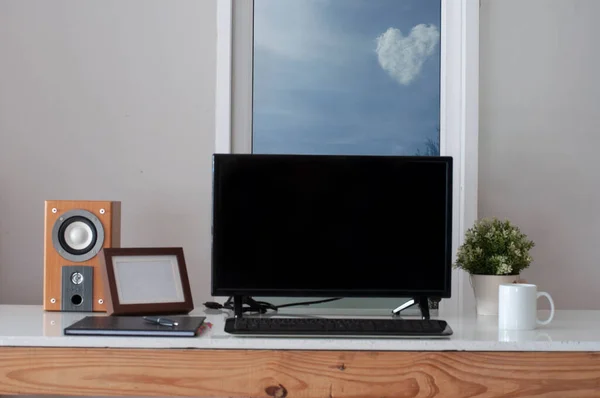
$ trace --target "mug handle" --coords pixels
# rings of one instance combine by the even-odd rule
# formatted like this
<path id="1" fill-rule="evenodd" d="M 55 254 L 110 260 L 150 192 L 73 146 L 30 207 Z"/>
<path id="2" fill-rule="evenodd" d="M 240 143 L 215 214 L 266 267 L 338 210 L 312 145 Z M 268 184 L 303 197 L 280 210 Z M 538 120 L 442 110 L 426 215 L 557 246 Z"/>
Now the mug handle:
<path id="1" fill-rule="evenodd" d="M 545 325 L 549 324 L 552 320 L 554 316 L 555 311 L 553 299 L 551 297 L 547 292 L 538 292 L 537 295 L 537 299 L 538 299 L 543 296 L 547 298 L 550 304 L 551 309 L 550 310 L 550 315 L 547 320 L 542 321 L 538 319 L 536 319 L 537 324 L 540 325 Z"/>

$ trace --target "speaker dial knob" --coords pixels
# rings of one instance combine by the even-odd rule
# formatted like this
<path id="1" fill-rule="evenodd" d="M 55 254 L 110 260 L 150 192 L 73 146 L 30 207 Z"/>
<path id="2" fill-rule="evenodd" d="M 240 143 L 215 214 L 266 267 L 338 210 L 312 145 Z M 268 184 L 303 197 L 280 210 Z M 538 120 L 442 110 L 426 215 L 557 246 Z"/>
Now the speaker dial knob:
<path id="1" fill-rule="evenodd" d="M 71 279 L 72 283 L 77 285 L 81 284 L 84 280 L 84 278 L 82 274 L 78 272 L 76 272 L 72 274 Z"/>

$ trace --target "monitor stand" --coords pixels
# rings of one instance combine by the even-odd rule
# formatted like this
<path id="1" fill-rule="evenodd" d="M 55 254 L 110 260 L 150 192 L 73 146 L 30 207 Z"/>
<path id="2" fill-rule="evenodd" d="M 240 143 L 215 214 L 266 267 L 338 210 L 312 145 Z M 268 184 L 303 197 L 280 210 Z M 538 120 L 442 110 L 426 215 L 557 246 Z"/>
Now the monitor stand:
<path id="1" fill-rule="evenodd" d="M 234 317 L 237 318 L 242 318 L 243 314 L 243 306 L 244 296 L 239 296 L 235 295 L 233 296 L 234 310 Z"/>
<path id="2" fill-rule="evenodd" d="M 426 320 L 430 319 L 429 305 L 429 301 L 427 296 L 420 296 L 412 299 L 399 306 L 392 311 L 393 315 L 399 315 L 401 311 L 411 307 L 418 304 L 422 315 L 422 319 Z M 245 296 L 233 295 L 234 313 L 234 318 L 243 318 L 243 305 Z"/>
<path id="3" fill-rule="evenodd" d="M 250 296 L 235 295 L 233 296 L 234 316 L 236 318 L 242 318 L 244 310 L 243 306 L 244 304 L 248 305 L 247 309 L 253 312 L 264 314 L 270 309 L 277 310 L 277 307 L 267 303 L 260 303 L 256 301 Z"/>
<path id="4" fill-rule="evenodd" d="M 412 299 L 394 309 L 392 312 L 393 315 L 399 315 L 401 311 L 418 304 L 422 315 L 422 319 L 426 320 L 430 319 L 429 304 L 429 299 L 425 296 L 420 296 Z"/>

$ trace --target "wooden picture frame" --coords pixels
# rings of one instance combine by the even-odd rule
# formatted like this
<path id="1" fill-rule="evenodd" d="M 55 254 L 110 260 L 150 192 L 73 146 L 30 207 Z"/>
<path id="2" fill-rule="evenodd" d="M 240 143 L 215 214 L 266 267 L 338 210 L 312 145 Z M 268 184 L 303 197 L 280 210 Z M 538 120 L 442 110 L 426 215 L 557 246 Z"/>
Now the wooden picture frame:
<path id="1" fill-rule="evenodd" d="M 194 309 L 183 249 L 179 247 L 149 248 L 104 248 L 100 253 L 104 282 L 106 302 L 106 308 L 108 315 L 130 315 L 187 314 Z"/>

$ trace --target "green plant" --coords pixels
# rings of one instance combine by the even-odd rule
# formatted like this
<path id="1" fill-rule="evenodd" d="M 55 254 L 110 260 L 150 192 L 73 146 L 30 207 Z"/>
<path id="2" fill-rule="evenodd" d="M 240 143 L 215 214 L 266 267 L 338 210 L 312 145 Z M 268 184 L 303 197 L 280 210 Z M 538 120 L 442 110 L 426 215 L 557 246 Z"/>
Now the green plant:
<path id="1" fill-rule="evenodd" d="M 502 221 L 495 218 L 485 218 L 477 221 L 475 225 L 466 232 L 464 243 L 459 247 L 454 267 L 463 269 L 471 274 L 490 275 L 516 275 L 529 266 L 532 260 L 529 251 L 535 244 L 517 227 L 513 225 L 507 220 Z"/>

